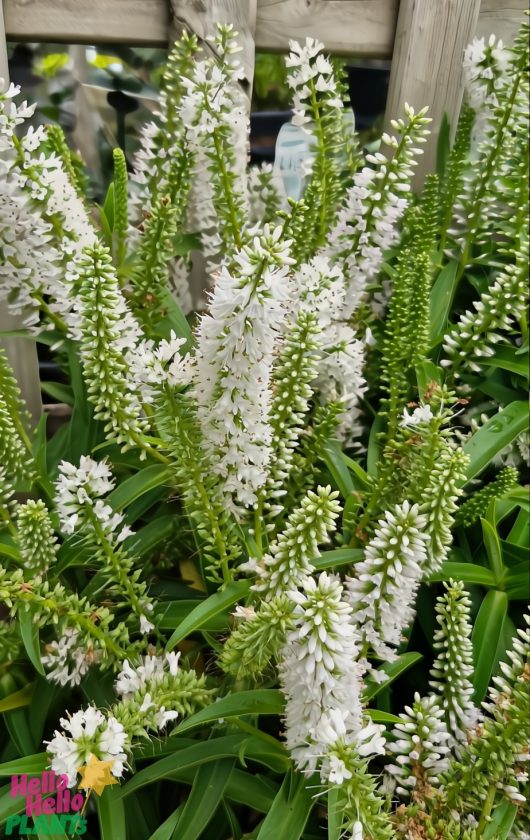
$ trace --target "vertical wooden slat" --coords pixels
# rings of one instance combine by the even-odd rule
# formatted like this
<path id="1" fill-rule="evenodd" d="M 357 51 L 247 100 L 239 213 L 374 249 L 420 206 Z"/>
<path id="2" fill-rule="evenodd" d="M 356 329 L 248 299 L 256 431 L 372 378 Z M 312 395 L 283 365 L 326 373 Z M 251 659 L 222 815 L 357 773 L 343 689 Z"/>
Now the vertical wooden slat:
<path id="1" fill-rule="evenodd" d="M 0 340 L 6 351 L 11 364 L 34 423 L 38 421 L 41 411 L 40 387 L 38 363 L 35 343 L 26 339 L 0 338 Z M 9 76 L 4 24 L 2 0 L 0 0 L 0 79 L 4 79 L 4 84 L 7 88 Z M 0 332 L 18 329 L 22 327 L 21 319 L 9 314 L 5 303 L 0 303 Z"/>
<path id="2" fill-rule="evenodd" d="M 391 71 L 385 123 L 388 129 L 390 119 L 402 115 L 403 104 L 407 102 L 416 109 L 428 105 L 432 132 L 416 174 L 416 187 L 420 186 L 426 174 L 435 168 L 436 146 L 442 115 L 447 112 L 453 130 L 461 106 L 463 87 L 462 60 L 464 48 L 472 39 L 476 30 L 481 0 L 401 0 L 400 4 Z"/>

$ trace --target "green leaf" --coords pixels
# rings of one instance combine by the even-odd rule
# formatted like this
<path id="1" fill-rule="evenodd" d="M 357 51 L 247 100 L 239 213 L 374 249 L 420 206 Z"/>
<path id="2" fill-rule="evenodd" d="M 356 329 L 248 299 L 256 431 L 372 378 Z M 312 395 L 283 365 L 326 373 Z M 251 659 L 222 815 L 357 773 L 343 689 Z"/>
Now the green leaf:
<path id="1" fill-rule="evenodd" d="M 113 231 L 114 227 L 114 213 L 115 191 L 114 182 L 110 182 L 106 195 L 103 207 L 103 211 L 107 220 L 110 231 Z"/>
<path id="2" fill-rule="evenodd" d="M 268 813 L 271 807 L 278 790 L 278 785 L 273 779 L 234 768 L 230 776 L 226 790 L 225 795 L 230 801 L 247 806 L 262 813 Z"/>
<path id="3" fill-rule="evenodd" d="M 196 767 L 208 762 L 217 761 L 223 758 L 239 757 L 242 750 L 253 760 L 268 766 L 263 749 L 263 744 L 258 742 L 257 738 L 242 733 L 224 736 L 204 742 L 199 742 L 176 751 L 151 765 L 137 772 L 131 780 L 121 788 L 121 796 L 125 798 L 140 788 L 164 778 L 168 778 L 174 773 L 190 767 Z M 174 744 L 178 743 L 178 739 L 174 739 Z"/>
<path id="4" fill-rule="evenodd" d="M 446 112 L 445 111 L 440 122 L 439 130 L 436 153 L 436 171 L 439 177 L 442 178 L 444 174 L 451 147 L 450 126 L 449 120 Z"/>
<path id="5" fill-rule="evenodd" d="M 491 367 L 497 367 L 510 372 L 518 374 L 524 378 L 528 378 L 529 372 L 528 359 L 518 354 L 516 347 L 506 346 L 497 346 L 496 351 L 494 356 L 488 357 L 484 363 Z"/>
<path id="6" fill-rule="evenodd" d="M 110 786 L 105 788 L 101 796 L 97 796 L 97 806 L 100 830 L 100 836 L 101 840 L 126 840 L 127 836 L 124 804 L 120 794 L 120 790 L 118 786 Z"/>
<path id="7" fill-rule="evenodd" d="M 361 490 L 366 490 L 370 485 L 369 477 L 365 470 L 355 461 L 342 452 L 342 459 L 344 463 L 353 474 L 354 484 Z"/>
<path id="8" fill-rule="evenodd" d="M 386 674 L 387 678 L 382 684 L 373 680 L 367 679 L 365 689 L 363 693 L 363 701 L 369 702 L 396 679 L 411 667 L 422 659 L 422 654 L 415 652 L 407 652 L 399 656 L 395 661 L 383 665 L 377 670 Z"/>
<path id="9" fill-rule="evenodd" d="M 318 557 L 313 559 L 311 562 L 314 568 L 318 570 L 322 570 L 329 569 L 341 566 L 349 566 L 354 564 L 364 557 L 364 551 L 361 549 L 352 549 L 345 548 L 325 551 Z"/>
<path id="10" fill-rule="evenodd" d="M 485 828 L 482 836 L 484 840 L 508 840 L 509 835 L 514 823 L 517 813 L 517 806 L 514 804 L 505 800 L 494 810 L 491 816 L 491 820 Z"/>
<path id="11" fill-rule="evenodd" d="M 144 468 L 134 475 L 126 479 L 108 495 L 107 500 L 114 510 L 118 511 L 122 511 L 146 493 L 162 485 L 169 485 L 172 475 L 172 471 L 162 464 L 154 464 Z"/>
<path id="12" fill-rule="evenodd" d="M 41 675 L 45 674 L 44 668 L 41 661 L 39 627 L 33 622 L 33 614 L 31 610 L 23 610 L 18 615 L 18 621 L 22 640 L 29 658 L 35 668 Z"/>
<path id="13" fill-rule="evenodd" d="M 480 473 L 493 459 L 495 455 L 513 441 L 516 437 L 527 429 L 529 424 L 529 408 L 527 403 L 523 401 L 516 401 L 507 406 L 503 410 L 492 417 L 467 440 L 463 448 L 465 453 L 469 456 L 470 460 L 467 470 L 467 477 L 469 481 Z"/>
<path id="14" fill-rule="evenodd" d="M 224 612 L 247 594 L 250 588 L 250 581 L 245 580 L 231 583 L 226 587 L 213 594 L 194 609 L 179 626 L 171 636 L 166 646 L 166 650 L 171 650 L 191 633 L 201 630 L 207 623 L 217 615 Z"/>
<path id="15" fill-rule="evenodd" d="M 472 634 L 473 651 L 475 668 L 474 675 L 474 703 L 479 704 L 484 699 L 492 674 L 498 663 L 498 647 L 503 631 L 503 626 L 507 615 L 508 601 L 506 593 L 498 590 L 490 590 L 483 600 L 476 618 Z"/>
<path id="16" fill-rule="evenodd" d="M 509 599 L 512 600 L 523 600 L 528 602 L 530 599 L 530 572 L 528 560 L 512 568 L 506 575 L 504 581 L 504 588 Z"/>
<path id="17" fill-rule="evenodd" d="M 179 627 L 182 622 L 189 614 L 194 609 L 205 600 L 196 598 L 178 601 L 172 601 L 159 603 L 155 608 L 155 617 L 154 621 L 157 627 L 161 630 L 173 630 Z M 229 609 L 223 612 L 213 616 L 202 626 L 201 631 L 220 632 L 226 628 L 229 611 Z"/>
<path id="18" fill-rule="evenodd" d="M 258 689 L 239 692 L 225 696 L 191 716 L 176 728 L 175 733 L 181 734 L 197 727 L 223 719 L 249 714 L 254 715 L 281 715 L 284 710 L 284 699 L 280 691 L 273 689 Z"/>
<path id="19" fill-rule="evenodd" d="M 129 550 L 133 550 L 139 557 L 150 553 L 157 546 L 162 542 L 168 539 L 175 531 L 175 515 L 167 515 L 153 519 L 133 534 L 124 542 L 124 546 Z"/>
<path id="20" fill-rule="evenodd" d="M 506 538 L 506 542 L 528 547 L 528 543 L 530 535 L 530 517 L 527 510 L 520 510 L 510 532 Z"/>
<path id="21" fill-rule="evenodd" d="M 488 558 L 489 564 L 495 579 L 496 585 L 500 585 L 505 571 L 502 556 L 502 551 L 500 541 L 495 527 L 486 519 L 481 519 L 481 523 L 482 527 L 484 544 Z"/>
<path id="22" fill-rule="evenodd" d="M 25 800 L 21 797 L 11 797 L 11 785 L 9 784 L 0 789 L 0 826 L 6 821 L 8 817 L 23 812 L 25 809 Z"/>
<path id="23" fill-rule="evenodd" d="M 0 777 L 9 777 L 22 774 L 33 775 L 39 774 L 46 769 L 49 764 L 49 758 L 45 752 L 30 755 L 10 761 L 0 765 Z"/>
<path id="24" fill-rule="evenodd" d="M 6 556 L 13 560 L 19 562 L 21 561 L 20 552 L 16 546 L 1 542 L 0 545 L 0 555 Z"/>
<path id="25" fill-rule="evenodd" d="M 336 786 L 329 789 L 327 797 L 328 836 L 328 840 L 340 840 L 342 825 L 342 810 L 339 805 L 340 789 Z"/>
<path id="26" fill-rule="evenodd" d="M 42 390 L 58 402 L 73 406 L 74 402 L 74 398 L 72 390 L 70 387 L 62 383 L 47 381 L 42 381 L 41 386 Z"/>
<path id="27" fill-rule="evenodd" d="M 30 704 L 34 689 L 34 684 L 30 683 L 19 690 L 0 700 L 0 713 L 1 713 L 26 706 Z"/>
<path id="28" fill-rule="evenodd" d="M 456 260 L 451 260 L 442 268 L 432 287 L 430 299 L 431 346 L 436 346 L 441 340 L 445 332 L 453 300 L 458 283 L 458 274 L 459 262 Z"/>
<path id="29" fill-rule="evenodd" d="M 291 771 L 286 776 L 270 810 L 262 824 L 256 840 L 276 840 L 283 837 L 293 840 L 300 840 L 310 813 L 315 803 L 310 783 L 304 776 Z"/>
<path id="30" fill-rule="evenodd" d="M 156 322 L 156 334 L 161 338 L 169 339 L 172 331 L 179 337 L 186 339 L 186 344 L 181 348 L 181 352 L 185 352 L 190 349 L 192 334 L 190 326 L 182 310 L 174 296 L 168 292 L 161 297 L 161 305 L 166 312 L 165 317 Z"/>
<path id="31" fill-rule="evenodd" d="M 323 457 L 327 467 L 336 485 L 345 500 L 355 489 L 350 472 L 343 459 L 342 451 L 339 443 L 335 440 L 328 440 L 323 449 Z"/>
<path id="32" fill-rule="evenodd" d="M 429 360 L 424 360 L 415 367 L 419 395 L 422 400 L 425 394 L 433 382 L 442 383 L 443 377 L 443 373 L 440 367 L 439 367 Z"/>
<path id="33" fill-rule="evenodd" d="M 451 579 L 457 580 L 469 584 L 480 585 L 486 587 L 494 587 L 496 583 L 494 575 L 489 569 L 475 564 L 462 562 L 445 562 L 440 570 L 429 577 L 429 582 L 436 582 L 447 581 Z"/>
<path id="34" fill-rule="evenodd" d="M 388 723 L 394 725 L 401 722 L 399 717 L 393 714 L 379 710 L 375 709 L 366 709 L 366 712 L 373 722 L 386 724 Z"/>
<path id="35" fill-rule="evenodd" d="M 37 745 L 34 741 L 29 724 L 29 720 L 25 708 L 19 708 L 4 712 L 3 719 L 4 723 L 13 742 L 21 755 L 33 755 Z"/>
<path id="36" fill-rule="evenodd" d="M 380 437 L 385 428 L 385 418 L 379 413 L 372 424 L 370 431 L 367 454 L 367 471 L 369 476 L 373 477 L 377 477 L 380 458 L 381 454 L 382 444 Z"/>
<path id="37" fill-rule="evenodd" d="M 158 826 L 157 830 L 150 836 L 149 840 L 171 840 L 174 830 L 178 823 L 181 814 L 184 808 L 184 803 L 180 804 L 166 820 Z"/>
<path id="38" fill-rule="evenodd" d="M 215 814 L 222 799 L 229 778 L 235 762 L 234 758 L 224 759 L 199 767 L 196 773 L 192 788 L 176 827 L 173 836 L 177 840 L 197 840 L 201 834 L 206 828 Z"/>

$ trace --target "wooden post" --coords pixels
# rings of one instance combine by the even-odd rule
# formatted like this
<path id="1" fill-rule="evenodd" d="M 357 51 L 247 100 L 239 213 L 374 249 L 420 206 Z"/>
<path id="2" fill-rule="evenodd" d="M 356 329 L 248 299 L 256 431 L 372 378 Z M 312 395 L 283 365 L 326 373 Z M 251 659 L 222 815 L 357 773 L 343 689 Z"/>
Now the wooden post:
<path id="1" fill-rule="evenodd" d="M 406 101 L 417 110 L 428 104 L 432 132 L 416 172 L 415 185 L 420 188 L 427 173 L 434 170 L 436 159 L 436 146 L 441 120 L 446 111 L 453 131 L 460 110 L 463 91 L 462 59 L 464 50 L 475 34 L 480 7 L 480 0 L 401 0 L 399 11 L 391 71 L 385 122 L 388 131 L 390 119 L 403 115 L 403 105 Z"/>
<path id="2" fill-rule="evenodd" d="M 33 422 L 37 422 L 42 411 L 40 393 L 40 384 L 36 344 L 30 340 L 18 338 L 4 338 L 0 336 L 0 340 L 6 351 L 18 382 L 27 407 L 31 414 Z M 3 14 L 2 0 L 0 0 L 0 78 L 4 80 L 5 88 L 9 83 L 9 76 Z M 12 316 L 7 310 L 7 304 L 3 302 L 0 306 L 0 332 L 19 329 L 23 326 L 21 318 Z"/>
<path id="3" fill-rule="evenodd" d="M 212 50 L 212 44 L 205 39 L 214 34 L 217 23 L 231 23 L 238 34 L 238 41 L 243 50 L 239 57 L 245 72 L 245 79 L 242 85 L 250 107 L 250 98 L 254 73 L 255 49 L 254 37 L 256 28 L 257 0 L 188 0 L 170 0 L 172 23 L 170 30 L 171 41 L 177 39 L 184 28 L 197 35 L 203 49 Z"/>

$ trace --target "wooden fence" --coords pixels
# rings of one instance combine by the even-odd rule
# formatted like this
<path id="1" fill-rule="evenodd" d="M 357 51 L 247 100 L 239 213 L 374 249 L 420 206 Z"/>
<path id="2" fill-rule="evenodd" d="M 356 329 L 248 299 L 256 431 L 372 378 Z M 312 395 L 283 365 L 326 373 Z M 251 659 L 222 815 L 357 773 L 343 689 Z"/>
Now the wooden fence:
<path id="1" fill-rule="evenodd" d="M 251 80 L 255 50 L 287 51 L 290 38 L 301 40 L 309 35 L 321 39 L 329 52 L 346 55 L 392 59 L 386 121 L 400 113 L 404 101 L 417 108 L 429 105 L 433 131 L 417 177 L 433 168 L 438 128 L 444 111 L 454 125 L 462 99 L 462 58 L 464 47 L 475 34 L 488 36 L 492 32 L 507 41 L 512 39 L 522 20 L 527 0 L 0 0 L 0 76 L 8 77 L 5 40 L 101 44 L 110 42 L 137 45 L 166 45 L 174 32 L 185 25 L 200 36 L 211 30 L 216 20 L 232 21 L 244 37 L 244 63 Z M 16 349 L 10 340 L 8 349 L 34 417 L 38 411 L 38 392 L 35 348 L 29 342 L 18 340 Z M 0 313 L 0 330 L 12 329 L 15 323 L 4 313 Z"/>

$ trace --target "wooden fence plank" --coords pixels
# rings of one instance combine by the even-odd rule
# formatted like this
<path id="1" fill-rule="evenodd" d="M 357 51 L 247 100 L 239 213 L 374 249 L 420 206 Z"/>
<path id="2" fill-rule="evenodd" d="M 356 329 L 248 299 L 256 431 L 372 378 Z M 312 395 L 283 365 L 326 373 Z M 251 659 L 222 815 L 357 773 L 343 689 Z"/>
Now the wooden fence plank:
<path id="1" fill-rule="evenodd" d="M 118 42 L 134 45 L 166 45 L 168 36 L 169 14 L 169 0 L 4 0 L 7 39 L 43 42 L 98 43 Z M 318 37 L 330 52 L 363 56 L 389 57 L 392 51 L 398 0 L 258 0 L 256 31 L 256 47 L 263 50 L 286 50 L 290 38 Z"/>
<path id="2" fill-rule="evenodd" d="M 6 351 L 27 406 L 32 416 L 33 423 L 37 421 L 41 412 L 40 387 L 36 345 L 28 340 L 13 338 L 0 338 L 0 342 Z M 2 4 L 2 0 L 0 0 L 0 79 L 4 79 L 4 84 L 7 88 L 9 76 Z M 21 328 L 21 319 L 14 317 L 7 312 L 6 304 L 2 302 L 0 306 L 0 332 L 14 330 Z"/>
<path id="3" fill-rule="evenodd" d="M 428 104 L 432 132 L 416 172 L 416 187 L 420 186 L 426 174 L 435 168 L 437 136 L 442 116 L 446 112 L 453 127 L 460 109 L 463 90 L 462 60 L 464 48 L 475 35 L 481 0 L 401 0 L 391 70 L 390 83 L 385 122 L 388 130 L 390 119 L 402 115 L 403 103 L 407 102 L 417 110 Z"/>
<path id="4" fill-rule="evenodd" d="M 254 72 L 255 56 L 255 37 L 257 6 L 257 0 L 201 0 L 201 4 L 195 3 L 190 4 L 188 0 L 169 0 L 172 14 L 172 30 L 168 33 L 173 41 L 179 38 L 183 30 L 191 31 L 196 34 L 203 49 L 214 51 L 211 41 L 206 40 L 214 33 L 216 23 L 231 24 L 238 34 L 238 41 L 241 51 L 237 56 L 244 69 L 245 77 L 240 84 L 246 95 L 247 106 L 249 111 Z"/>
<path id="5" fill-rule="evenodd" d="M 513 40 L 518 31 L 520 26 L 524 19 L 524 14 L 528 7 L 528 0 L 482 0 L 476 34 L 480 37 L 488 37 L 492 33 L 503 40 L 508 46 Z"/>
<path id="6" fill-rule="evenodd" d="M 258 0 L 258 10 L 256 34 L 257 48 L 265 50 L 287 50 L 289 39 L 304 40 L 306 36 L 315 37 L 324 42 L 326 49 L 337 54 L 389 57 L 392 51 L 397 14 L 398 0 Z"/>

